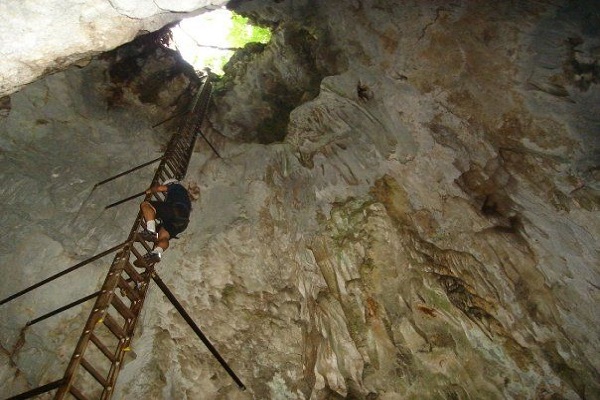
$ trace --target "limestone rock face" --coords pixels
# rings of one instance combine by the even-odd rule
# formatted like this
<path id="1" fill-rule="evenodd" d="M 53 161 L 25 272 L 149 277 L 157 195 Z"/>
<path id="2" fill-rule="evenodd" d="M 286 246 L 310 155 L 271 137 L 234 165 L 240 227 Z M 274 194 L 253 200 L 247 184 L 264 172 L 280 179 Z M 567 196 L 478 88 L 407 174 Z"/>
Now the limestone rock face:
<path id="1" fill-rule="evenodd" d="M 123 367 L 114 398 L 199 399 L 600 399 L 600 340 L 598 336 L 600 271 L 599 92 L 599 10 L 595 2 L 401 2 L 384 0 L 333 2 L 285 0 L 230 2 L 234 8 L 275 29 L 273 42 L 262 48 L 247 49 L 229 64 L 230 75 L 217 85 L 212 112 L 203 131 L 224 158 L 217 158 L 203 142 L 199 144 L 186 178 L 201 189 L 188 230 L 167 251 L 157 270 L 249 389 L 241 393 L 159 292 L 152 287 L 135 344 Z M 149 59 L 141 70 L 132 70 L 117 106 L 108 108 L 104 93 L 118 82 L 103 78 L 117 57 L 103 58 L 82 69 L 72 68 L 31 85 L 0 103 L 2 162 L 3 204 L 11 204 L 2 221 L 8 236 L 2 251 L 2 296 L 46 276 L 123 238 L 136 211 L 135 203 L 107 214 L 99 209 L 111 199 L 126 197 L 143 173 L 89 195 L 94 183 L 128 164 L 110 165 L 107 160 L 133 154 L 146 159 L 159 152 L 166 135 L 149 129 L 173 102 L 191 79 L 182 74 L 146 93 L 150 81 L 144 71 L 161 71 L 159 59 Z M 103 274 L 101 267 L 89 279 L 73 278 L 73 286 L 56 285 L 0 310 L 3 396 L 59 378 L 50 372 L 63 368 L 87 311 L 83 307 L 33 330 L 20 331 L 26 320 L 93 287 Z M 41 253 L 29 249 L 42 244 Z"/>
<path id="2" fill-rule="evenodd" d="M 321 80 L 326 76 L 335 74 L 339 67 L 334 64 L 324 64 L 318 62 L 319 53 L 330 51 L 326 43 L 321 43 L 304 27 L 292 22 L 284 23 L 274 33 L 268 46 L 255 43 L 248 44 L 243 50 L 236 53 L 224 68 L 225 76 L 223 80 L 215 85 L 215 94 L 220 112 L 214 113 L 213 122 L 214 128 L 227 137 L 243 141 L 253 141 L 261 143 L 270 143 L 280 141 L 285 137 L 291 111 L 299 105 L 314 98 L 318 93 Z M 255 66 L 260 66 L 258 71 Z"/>
<path id="3" fill-rule="evenodd" d="M 75 62 L 86 63 L 95 54 L 112 49 L 131 40 L 143 31 L 150 32 L 183 17 L 183 13 L 201 9 L 206 6 L 224 4 L 225 1 L 192 0 L 184 1 L 165 0 L 161 1 L 117 0 L 106 1 L 52 0 L 40 4 L 32 1 L 8 0 L 0 3 L 0 13 L 3 17 L 3 22 L 0 27 L 0 55 L 2 62 L 0 69 L 0 96 L 12 93 L 25 84 L 33 81 L 41 76 L 60 70 Z"/>
<path id="4" fill-rule="evenodd" d="M 178 53 L 156 44 L 156 35 L 148 35 L 95 59 L 83 68 L 73 67 L 29 85 L 11 97 L 0 120 L 0 167 L 3 182 L 0 197 L 5 204 L 0 223 L 12 232 L 0 246 L 0 265 L 2 269 L 0 288 L 2 298 L 78 263 L 123 241 L 126 237 L 137 212 L 137 204 L 128 204 L 105 213 L 104 206 L 148 185 L 152 176 L 151 166 L 122 179 L 94 189 L 94 184 L 105 178 L 157 157 L 170 135 L 164 129 L 168 124 L 152 129 L 152 126 L 178 113 L 187 105 L 198 79 L 190 65 L 183 64 Z M 64 362 L 69 359 L 89 309 L 72 309 L 59 318 L 47 320 L 25 329 L 26 322 L 95 291 L 104 278 L 109 260 L 105 258 L 0 308 L 1 367 L 0 396 L 4 398 L 25 390 L 33 385 L 54 380 L 64 372 Z"/>

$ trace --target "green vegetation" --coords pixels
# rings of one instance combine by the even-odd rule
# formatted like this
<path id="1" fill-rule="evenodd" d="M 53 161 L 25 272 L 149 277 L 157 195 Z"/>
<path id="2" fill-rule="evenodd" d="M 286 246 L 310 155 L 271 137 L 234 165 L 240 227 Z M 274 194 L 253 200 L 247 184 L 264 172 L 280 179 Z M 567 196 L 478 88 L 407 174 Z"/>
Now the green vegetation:
<path id="1" fill-rule="evenodd" d="M 242 47 L 248 43 L 253 42 L 268 43 L 271 37 L 271 33 L 269 29 L 255 26 L 252 26 L 249 22 L 248 18 L 242 16 L 234 13 L 232 13 L 232 27 L 227 38 L 232 48 L 233 47 Z"/>
<path id="2" fill-rule="evenodd" d="M 202 59 L 202 63 L 212 69 L 215 73 L 219 74 L 223 74 L 223 67 L 228 61 L 231 57 L 233 53 L 232 51 L 223 51 L 216 55 L 215 55 Z"/>
<path id="3" fill-rule="evenodd" d="M 271 32 L 269 29 L 251 25 L 248 18 L 231 12 L 231 25 L 226 37 L 228 47 L 219 49 L 220 50 L 210 56 L 200 56 L 203 58 L 197 63 L 210 67 L 215 74 L 220 75 L 224 74 L 224 66 L 234 57 L 238 57 L 238 54 L 243 53 L 241 57 L 263 49 L 265 44 L 269 42 L 271 38 Z M 254 46 L 247 46 L 250 44 L 254 44 Z"/>

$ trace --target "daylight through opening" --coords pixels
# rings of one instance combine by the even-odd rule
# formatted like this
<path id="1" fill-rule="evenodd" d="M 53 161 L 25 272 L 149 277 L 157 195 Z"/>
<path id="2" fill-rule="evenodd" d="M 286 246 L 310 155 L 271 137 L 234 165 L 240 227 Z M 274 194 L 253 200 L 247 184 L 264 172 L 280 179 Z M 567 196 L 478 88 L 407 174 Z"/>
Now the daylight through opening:
<path id="1" fill-rule="evenodd" d="M 251 25 L 247 18 L 223 8 L 191 18 L 185 19 L 171 29 L 173 40 L 169 46 L 179 51 L 184 59 L 193 66 L 196 71 L 200 71 L 206 68 L 210 68 L 212 72 L 219 75 L 223 75 L 223 67 L 236 50 L 251 42 L 267 43 L 271 37 L 269 29 Z"/>

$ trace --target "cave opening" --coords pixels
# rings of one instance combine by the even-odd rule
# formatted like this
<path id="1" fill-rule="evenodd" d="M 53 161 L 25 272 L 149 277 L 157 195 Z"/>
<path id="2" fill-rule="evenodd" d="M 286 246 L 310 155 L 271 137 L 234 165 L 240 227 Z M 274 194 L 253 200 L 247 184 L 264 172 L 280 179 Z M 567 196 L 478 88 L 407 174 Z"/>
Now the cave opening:
<path id="1" fill-rule="evenodd" d="M 252 25 L 248 18 L 222 7 L 222 8 L 184 19 L 171 28 L 172 41 L 168 45 L 173 49 L 179 51 L 183 58 L 198 71 L 209 68 L 211 72 L 220 75 L 224 74 L 223 67 L 233 55 L 235 51 L 241 49 L 248 43 L 268 43 L 271 38 L 271 32 L 268 28 Z"/>

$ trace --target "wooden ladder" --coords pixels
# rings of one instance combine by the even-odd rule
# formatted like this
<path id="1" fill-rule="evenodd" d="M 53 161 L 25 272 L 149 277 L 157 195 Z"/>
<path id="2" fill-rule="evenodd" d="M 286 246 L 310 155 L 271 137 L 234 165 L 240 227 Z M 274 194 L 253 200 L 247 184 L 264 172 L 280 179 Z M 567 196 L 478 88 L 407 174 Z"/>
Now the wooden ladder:
<path id="1" fill-rule="evenodd" d="M 140 259 L 152 248 L 138 234 L 143 228 L 143 217 L 139 212 L 126 242 L 114 248 L 115 255 L 101 289 L 95 293 L 97 297 L 63 377 L 56 381 L 16 396 L 11 399 L 26 399 L 56 389 L 55 399 L 71 399 L 86 400 L 111 398 L 124 357 L 129 350 L 134 331 L 139 318 L 154 271 L 154 265 L 147 265 L 146 269 L 140 272 L 133 266 L 133 260 Z M 211 97 L 211 84 L 206 77 L 191 106 L 185 123 L 171 138 L 152 181 L 152 185 L 158 185 L 168 179 L 184 179 L 195 145 L 197 136 Z M 164 194 L 154 193 L 144 199 L 164 201 Z"/>

